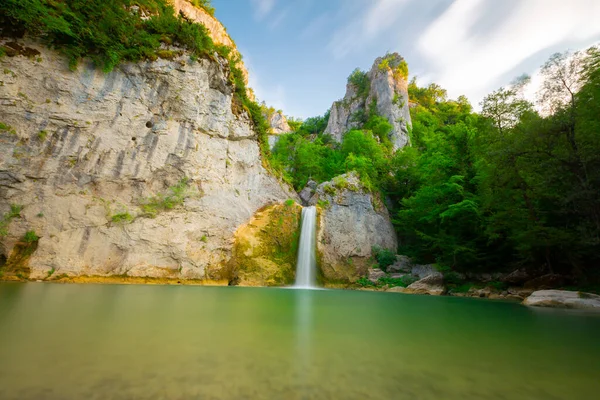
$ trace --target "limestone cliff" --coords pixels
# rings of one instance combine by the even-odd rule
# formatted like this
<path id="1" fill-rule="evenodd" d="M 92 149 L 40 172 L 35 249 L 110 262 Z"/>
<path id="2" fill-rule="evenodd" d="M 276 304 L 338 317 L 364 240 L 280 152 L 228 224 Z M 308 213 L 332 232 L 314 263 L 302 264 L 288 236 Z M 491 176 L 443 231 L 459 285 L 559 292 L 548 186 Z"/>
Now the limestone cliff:
<path id="1" fill-rule="evenodd" d="M 248 86 L 248 72 L 242 60 L 242 56 L 237 49 L 237 47 L 221 22 L 202 8 L 194 6 L 189 0 L 171 0 L 176 13 L 182 14 L 190 20 L 196 22 L 205 26 L 211 38 L 215 44 L 227 46 L 232 49 L 233 56 L 238 59 L 237 66 L 242 72 L 247 89 L 248 96 L 251 100 L 255 100 L 254 92 Z"/>
<path id="2" fill-rule="evenodd" d="M 408 93 L 407 68 L 403 58 L 397 52 L 376 59 L 371 69 L 367 74 L 368 82 L 368 91 L 362 93 L 357 86 L 349 81 L 344 99 L 333 103 L 327 127 L 325 133 L 332 135 L 337 141 L 341 141 L 347 131 L 358 126 L 356 119 L 357 113 L 368 113 L 372 104 L 376 104 L 376 110 L 379 115 L 386 117 L 392 126 L 392 130 L 389 135 L 394 151 L 409 144 L 408 128 L 411 124 Z"/>
<path id="3" fill-rule="evenodd" d="M 354 282 L 361 276 L 365 275 L 372 262 L 372 247 L 378 247 L 388 249 L 395 252 L 397 248 L 397 239 L 386 208 L 376 196 L 365 189 L 355 173 L 350 173 L 334 178 L 331 182 L 321 183 L 308 203 L 319 206 L 320 211 L 317 235 L 317 249 L 319 266 L 325 280 L 343 282 Z"/>
<path id="4" fill-rule="evenodd" d="M 31 279 L 62 275 L 118 275 L 208 279 L 228 279 L 226 265 L 230 258 L 236 229 L 249 220 L 259 208 L 296 196 L 266 171 L 261 162 L 258 142 L 247 113 L 232 113 L 232 88 L 228 82 L 228 62 L 220 58 L 193 61 L 183 52 L 173 59 L 121 65 L 107 75 L 86 62 L 73 72 L 67 69 L 65 59 L 33 41 L 25 44 L 40 51 L 39 57 L 6 56 L 1 59 L 0 96 L 0 212 L 7 235 L 0 236 L 0 261 L 21 258 L 27 238 L 34 237 L 37 248 L 28 250 Z"/>

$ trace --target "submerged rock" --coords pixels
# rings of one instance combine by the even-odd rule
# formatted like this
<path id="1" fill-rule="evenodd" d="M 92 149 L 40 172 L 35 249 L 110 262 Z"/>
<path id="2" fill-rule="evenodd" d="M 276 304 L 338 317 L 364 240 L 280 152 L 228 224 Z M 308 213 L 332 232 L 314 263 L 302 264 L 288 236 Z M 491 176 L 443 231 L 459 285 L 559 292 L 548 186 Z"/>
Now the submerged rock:
<path id="1" fill-rule="evenodd" d="M 403 293 L 418 294 L 438 295 L 442 295 L 446 293 L 446 289 L 444 285 L 443 278 L 442 274 L 436 275 L 429 275 L 414 283 L 410 285 L 403 290 Z"/>
<path id="2" fill-rule="evenodd" d="M 559 290 L 541 290 L 533 293 L 524 300 L 523 304 L 530 306 L 563 308 L 584 309 L 592 309 L 600 311 L 600 296 L 589 293 Z"/>
<path id="3" fill-rule="evenodd" d="M 309 203 L 318 206 L 320 210 L 317 238 L 317 252 L 322 273 L 326 280 L 350 282 L 354 282 L 361 276 L 365 276 L 372 262 L 372 248 L 375 246 L 396 252 L 397 242 L 395 231 L 391 223 L 387 209 L 376 195 L 366 190 L 355 173 L 350 173 L 336 177 L 332 181 L 320 184 Z"/>

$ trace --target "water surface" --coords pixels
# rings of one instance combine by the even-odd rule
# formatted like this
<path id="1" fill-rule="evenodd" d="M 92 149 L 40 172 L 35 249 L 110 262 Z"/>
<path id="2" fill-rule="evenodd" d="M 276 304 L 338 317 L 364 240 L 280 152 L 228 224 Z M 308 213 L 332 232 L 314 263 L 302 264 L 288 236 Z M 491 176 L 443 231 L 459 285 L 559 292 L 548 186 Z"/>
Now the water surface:
<path id="1" fill-rule="evenodd" d="M 0 283 L 0 400 L 141 399 L 507 399 L 596 399 L 600 391 L 600 316 L 560 310 L 532 309 L 515 304 L 484 300 L 351 291 L 169 286 L 71 285 L 33 283 L 21 284 Z"/>

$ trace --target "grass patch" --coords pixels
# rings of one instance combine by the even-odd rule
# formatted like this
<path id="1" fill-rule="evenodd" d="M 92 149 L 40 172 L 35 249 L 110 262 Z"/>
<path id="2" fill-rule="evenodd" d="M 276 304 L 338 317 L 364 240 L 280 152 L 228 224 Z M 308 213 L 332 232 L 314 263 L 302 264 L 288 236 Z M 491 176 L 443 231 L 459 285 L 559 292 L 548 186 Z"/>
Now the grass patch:
<path id="1" fill-rule="evenodd" d="M 55 268 L 53 267 L 48 271 L 47 276 L 47 278 L 49 278 L 54 274 L 55 270 Z"/>
<path id="2" fill-rule="evenodd" d="M 6 236 L 8 233 L 8 227 L 11 221 L 15 218 L 20 217 L 20 214 L 24 206 L 15 204 L 11 204 L 9 212 L 4 215 L 0 220 L 0 237 Z"/>
<path id="3" fill-rule="evenodd" d="M 41 141 L 45 141 L 46 138 L 48 134 L 48 132 L 44 130 L 40 130 L 42 131 L 39 131 L 37 136 L 40 142 Z"/>
<path id="4" fill-rule="evenodd" d="M 209 242 L 208 241 L 208 237 L 205 235 L 203 235 L 200 240 L 205 243 Z"/>
<path id="5" fill-rule="evenodd" d="M 124 212 L 113 215 L 110 220 L 114 223 L 121 224 L 129 223 L 133 221 L 134 217 L 128 212 Z"/>
<path id="6" fill-rule="evenodd" d="M 290 207 L 294 205 L 295 204 L 295 200 L 291 199 L 289 199 L 284 202 L 284 203 L 286 207 Z"/>
<path id="7" fill-rule="evenodd" d="M 14 135 L 16 135 L 16 130 L 11 126 L 2 122 L 0 122 L 0 131 L 5 131 Z"/>
<path id="8" fill-rule="evenodd" d="M 168 189 L 168 193 L 151 197 L 145 200 L 141 205 L 141 207 L 145 214 L 151 217 L 155 217 L 158 213 L 171 210 L 176 207 L 182 205 L 187 195 L 189 180 L 188 178 L 183 178 L 175 185 Z"/>
<path id="9" fill-rule="evenodd" d="M 33 243 L 38 241 L 39 240 L 39 236 L 32 230 L 28 231 L 27 231 L 23 237 L 23 241 L 27 243 Z"/>

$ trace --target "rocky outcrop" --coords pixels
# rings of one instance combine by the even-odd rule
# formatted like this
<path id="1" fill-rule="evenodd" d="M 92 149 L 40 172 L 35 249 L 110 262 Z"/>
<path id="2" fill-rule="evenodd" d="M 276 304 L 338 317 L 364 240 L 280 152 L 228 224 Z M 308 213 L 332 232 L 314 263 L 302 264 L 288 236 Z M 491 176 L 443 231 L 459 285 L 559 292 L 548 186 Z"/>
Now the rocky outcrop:
<path id="1" fill-rule="evenodd" d="M 304 205 L 308 205 L 311 199 L 315 193 L 318 185 L 316 181 L 310 180 L 302 190 L 300 191 L 299 196 L 301 200 Z"/>
<path id="2" fill-rule="evenodd" d="M 75 72 L 68 70 L 62 57 L 33 43 L 24 43 L 41 51 L 39 58 L 3 57 L 0 62 L 4 72 L 0 77 L 0 215 L 7 215 L 10 204 L 23 205 L 22 212 L 7 225 L 8 235 L 0 238 L 0 253 L 8 259 L 27 231 L 34 231 L 40 239 L 28 262 L 32 278 L 45 278 L 51 275 L 119 275 L 211 279 L 228 279 L 227 269 L 236 230 L 261 207 L 297 196 L 266 171 L 261 162 L 258 142 L 249 117 L 245 112 L 237 115 L 232 111 L 232 91 L 228 77 L 228 63 L 225 59 L 191 61 L 184 54 L 174 59 L 123 65 L 107 74 L 84 62 Z"/>
<path id="3" fill-rule="evenodd" d="M 270 127 L 270 130 L 268 140 L 270 148 L 273 149 L 279 139 L 279 135 L 291 132 L 291 128 L 288 124 L 286 117 L 279 111 L 278 111 L 265 115 Z"/>
<path id="4" fill-rule="evenodd" d="M 432 275 L 429 275 L 413 283 L 407 287 L 402 291 L 403 293 L 416 294 L 441 295 L 446 294 L 446 289 L 444 285 L 443 276 L 436 274 Z"/>
<path id="5" fill-rule="evenodd" d="M 211 38 L 215 44 L 227 46 L 232 49 L 232 55 L 238 59 L 237 66 L 242 72 L 246 86 L 248 87 L 248 72 L 242 60 L 242 57 L 233 41 L 222 24 L 217 19 L 202 8 L 194 6 L 189 0 L 171 0 L 176 13 L 181 14 L 190 20 L 201 24 L 205 26 Z M 247 93 L 251 101 L 255 99 L 252 89 L 247 88 Z"/>
<path id="6" fill-rule="evenodd" d="M 235 234 L 235 241 L 231 263 L 231 283 L 249 286 L 279 286 L 292 284 L 294 280 L 300 229 L 300 223 L 302 207 L 292 201 L 287 203 L 268 207 L 256 213 L 252 219 L 237 230 Z"/>
<path id="7" fill-rule="evenodd" d="M 271 130 L 271 134 L 277 135 L 291 132 L 291 128 L 288 124 L 286 117 L 280 112 L 276 112 L 268 116 L 268 122 L 270 126 Z"/>
<path id="8" fill-rule="evenodd" d="M 365 189 L 355 173 L 349 173 L 335 178 L 331 181 L 319 185 L 309 203 L 318 206 L 320 210 L 317 237 L 317 246 L 318 262 L 325 280 L 334 281 L 354 282 L 361 276 L 366 275 L 368 267 L 372 264 L 372 250 L 374 246 L 395 251 L 397 247 L 397 239 L 386 208 L 376 196 Z"/>
<path id="9" fill-rule="evenodd" d="M 411 124 L 408 93 L 407 68 L 403 58 L 397 52 L 376 59 L 371 69 L 367 74 L 369 85 L 368 93 L 365 97 L 354 84 L 349 82 L 346 89 L 346 93 L 343 99 L 334 103 L 331 108 L 330 116 L 325 133 L 332 135 L 337 141 L 341 141 L 347 131 L 358 126 L 356 119 L 357 113 L 367 113 L 374 102 L 378 114 L 388 119 L 392 127 L 389 137 L 394 150 L 404 147 L 409 143 L 408 128 Z"/>
<path id="10" fill-rule="evenodd" d="M 563 308 L 586 309 L 591 309 L 600 311 L 600 296 L 598 295 L 588 293 L 558 290 L 541 290 L 533 293 L 524 300 L 523 304 L 530 306 Z"/>

